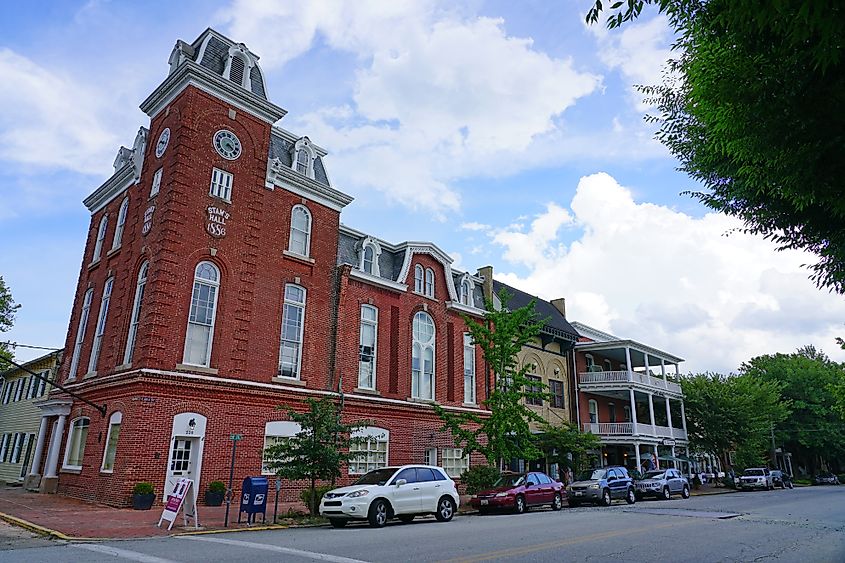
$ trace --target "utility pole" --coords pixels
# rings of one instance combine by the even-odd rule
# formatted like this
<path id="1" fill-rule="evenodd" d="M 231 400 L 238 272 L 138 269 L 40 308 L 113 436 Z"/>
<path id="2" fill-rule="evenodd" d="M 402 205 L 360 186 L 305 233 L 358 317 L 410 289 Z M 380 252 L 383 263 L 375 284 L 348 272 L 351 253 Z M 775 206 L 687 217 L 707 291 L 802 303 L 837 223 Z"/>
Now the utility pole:
<path id="1" fill-rule="evenodd" d="M 773 469 L 778 469 L 776 453 L 775 437 L 774 432 L 774 425 L 772 424 L 770 425 L 771 437 L 771 461 Z"/>
<path id="2" fill-rule="evenodd" d="M 224 527 L 228 527 L 228 524 L 230 507 L 233 495 L 233 480 L 236 449 L 236 443 L 242 439 L 242 434 L 230 434 L 230 440 L 232 440 L 232 454 L 230 468 L 230 472 L 228 489 L 226 495 L 226 506 L 224 522 Z"/>

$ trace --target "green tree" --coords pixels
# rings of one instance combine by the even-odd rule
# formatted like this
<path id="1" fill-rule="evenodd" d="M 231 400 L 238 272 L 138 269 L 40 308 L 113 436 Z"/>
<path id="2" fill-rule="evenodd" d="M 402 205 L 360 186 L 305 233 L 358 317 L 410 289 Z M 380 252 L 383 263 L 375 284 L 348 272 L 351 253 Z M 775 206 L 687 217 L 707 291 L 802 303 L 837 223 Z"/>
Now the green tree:
<path id="1" fill-rule="evenodd" d="M 759 380 L 776 384 L 780 387 L 782 397 L 791 402 L 791 416 L 774 427 L 778 447 L 784 445 L 811 474 L 817 471 L 819 459 L 835 470 L 842 467 L 839 462 L 845 455 L 845 420 L 836 409 L 837 399 L 834 388 L 842 382 L 845 375 L 845 366 L 831 360 L 822 352 L 811 346 L 806 346 L 791 354 L 778 354 L 755 357 L 741 366 L 740 373 Z"/>
<path id="2" fill-rule="evenodd" d="M 363 421 L 353 424 L 342 424 L 339 410 L 331 398 L 314 399 L 306 397 L 307 411 L 300 413 L 289 407 L 283 407 L 287 412 L 290 420 L 300 425 L 300 430 L 294 436 L 267 447 L 264 452 L 265 465 L 278 476 L 293 480 L 308 480 L 310 493 L 308 497 L 310 501 L 309 510 L 312 516 L 317 515 L 319 502 L 316 492 L 317 481 L 333 481 L 340 476 L 342 467 L 357 456 L 349 450 L 352 444 L 361 442 L 362 438 L 353 438 L 352 433 L 369 423 Z"/>
<path id="3" fill-rule="evenodd" d="M 607 23 L 611 29 L 637 17 L 645 4 L 653 4 L 667 16 L 676 33 L 675 54 L 662 85 L 640 86 L 648 102 L 656 106 L 658 115 L 648 118 L 659 125 L 656 137 L 680 160 L 680 168 L 704 187 L 689 193 L 711 208 L 742 220 L 746 232 L 761 235 L 785 249 L 802 249 L 814 253 L 819 260 L 810 266 L 815 284 L 845 294 L 845 199 L 841 197 L 845 167 L 841 149 L 845 135 L 845 62 L 841 56 L 845 42 L 845 4 L 837 0 L 748 0 L 629 0 L 611 5 Z M 605 7 L 597 0 L 587 15 L 588 22 L 596 22 Z"/>
<path id="4" fill-rule="evenodd" d="M 577 424 L 565 423 L 557 426 L 546 423 L 543 427 L 542 432 L 537 435 L 538 446 L 545 454 L 548 460 L 562 468 L 571 468 L 575 474 L 587 467 L 589 452 L 601 448 L 601 441 L 599 437 L 589 432 L 585 433 L 579 432 Z"/>
<path id="5" fill-rule="evenodd" d="M 779 383 L 766 381 L 746 375 L 735 375 L 727 376 L 715 373 L 704 373 L 681 378 L 680 382 L 683 390 L 688 433 L 691 448 L 713 453 L 721 459 L 724 467 L 729 467 L 727 452 L 735 450 L 744 452 L 743 460 L 753 459 L 753 452 L 762 457 L 766 450 L 766 443 L 772 424 L 777 425 L 789 416 L 789 402 L 781 399 Z"/>
<path id="6" fill-rule="evenodd" d="M 538 321 L 533 302 L 514 310 L 509 310 L 504 306 L 498 311 L 492 301 L 488 299 L 485 303 L 487 313 L 486 322 L 482 324 L 469 317 L 464 318 L 473 340 L 482 350 L 486 363 L 493 372 L 495 381 L 491 391 L 482 404 L 490 411 L 488 416 L 480 416 L 473 413 L 463 412 L 453 413 L 435 404 L 435 410 L 444 423 L 441 430 L 450 431 L 457 447 L 461 447 L 466 454 L 480 452 L 491 465 L 499 465 L 501 461 L 517 458 L 536 459 L 540 454 L 530 426 L 530 422 L 543 423 L 543 417 L 526 407 L 526 398 L 537 398 L 549 400 L 549 395 L 537 382 L 526 377 L 532 365 L 519 366 L 518 355 L 524 345 L 528 344 L 540 331 L 542 324 Z M 500 303 L 508 304 L 511 296 L 504 288 L 499 294 Z"/>
<path id="7" fill-rule="evenodd" d="M 14 359 L 13 347 L 5 344 L 5 338 L 2 338 L 2 334 L 9 331 L 14 324 L 16 312 L 20 308 L 20 304 L 16 304 L 12 296 L 11 291 L 5 282 L 2 276 L 0 276 L 0 369 L 6 369 L 7 363 L 2 361 L 2 358 Z"/>

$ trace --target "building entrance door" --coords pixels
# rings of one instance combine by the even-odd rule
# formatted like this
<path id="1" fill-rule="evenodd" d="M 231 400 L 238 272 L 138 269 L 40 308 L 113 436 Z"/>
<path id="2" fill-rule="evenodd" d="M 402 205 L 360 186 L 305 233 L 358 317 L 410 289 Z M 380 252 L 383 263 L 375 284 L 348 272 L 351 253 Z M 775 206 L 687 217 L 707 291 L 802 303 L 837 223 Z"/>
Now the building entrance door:
<path id="1" fill-rule="evenodd" d="M 164 493 L 162 500 L 166 502 L 168 495 L 173 491 L 178 479 L 183 478 L 193 479 L 195 491 L 199 489 L 200 474 L 202 463 L 206 423 L 207 419 L 202 415 L 195 413 L 181 413 L 174 417 L 167 467 L 167 474 Z"/>

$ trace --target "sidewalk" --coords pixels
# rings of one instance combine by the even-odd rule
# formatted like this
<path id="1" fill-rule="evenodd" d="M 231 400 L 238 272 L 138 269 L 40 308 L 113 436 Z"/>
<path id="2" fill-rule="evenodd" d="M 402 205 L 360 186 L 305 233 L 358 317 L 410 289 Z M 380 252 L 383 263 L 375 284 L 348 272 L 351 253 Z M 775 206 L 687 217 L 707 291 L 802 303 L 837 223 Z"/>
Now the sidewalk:
<path id="1" fill-rule="evenodd" d="M 702 484 L 699 490 L 692 489 L 690 492 L 692 496 L 699 496 L 719 494 L 724 494 L 737 492 L 737 490 L 722 486 L 718 487 L 712 484 L 708 483 L 709 484 Z"/>
<path id="2" fill-rule="evenodd" d="M 170 535 L 196 531 L 193 527 L 184 528 L 182 514 L 180 513 L 171 531 L 166 530 L 167 522 L 163 523 L 161 529 L 156 526 L 163 507 L 159 504 L 147 511 L 116 508 L 53 494 L 42 494 L 27 492 L 19 487 L 2 487 L 0 491 L 0 518 L 15 525 L 46 535 L 61 539 L 74 539 L 95 538 L 122 539 Z M 197 508 L 201 530 L 223 530 L 225 507 L 209 507 L 201 505 Z M 229 530 L 249 527 L 244 524 L 237 524 L 239 505 L 233 503 L 229 516 Z M 303 509 L 298 503 L 279 503 L 279 514 L 287 513 L 288 508 Z M 268 526 L 272 518 L 273 505 L 271 500 L 267 506 Z M 264 526 L 259 517 L 251 529 Z"/>

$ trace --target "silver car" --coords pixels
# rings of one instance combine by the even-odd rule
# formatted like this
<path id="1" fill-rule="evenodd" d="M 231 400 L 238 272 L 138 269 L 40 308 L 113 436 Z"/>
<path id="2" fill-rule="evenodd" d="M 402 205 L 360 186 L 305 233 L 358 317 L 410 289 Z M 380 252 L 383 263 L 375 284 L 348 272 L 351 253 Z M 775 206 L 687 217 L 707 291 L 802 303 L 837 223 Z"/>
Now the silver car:
<path id="1" fill-rule="evenodd" d="M 636 495 L 638 500 L 647 497 L 653 497 L 666 500 L 670 499 L 672 494 L 679 494 L 685 499 L 690 498 L 690 488 L 688 480 L 677 470 L 672 468 L 664 470 L 656 470 L 648 471 L 644 476 L 644 478 L 636 483 Z"/>

